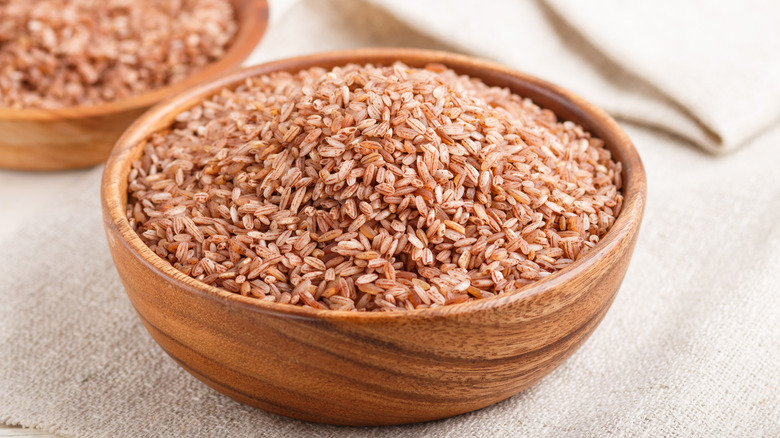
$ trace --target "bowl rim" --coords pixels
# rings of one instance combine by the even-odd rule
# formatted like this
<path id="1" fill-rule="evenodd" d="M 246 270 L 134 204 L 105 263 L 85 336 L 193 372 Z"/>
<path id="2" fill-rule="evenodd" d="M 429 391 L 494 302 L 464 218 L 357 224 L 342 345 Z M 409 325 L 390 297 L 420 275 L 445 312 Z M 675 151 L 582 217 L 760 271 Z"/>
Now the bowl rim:
<path id="1" fill-rule="evenodd" d="M 181 81 L 123 99 L 90 105 L 82 105 L 51 109 L 39 108 L 23 108 L 19 109 L 0 107 L 0 120 L 13 121 L 52 121 L 77 119 L 87 117 L 105 116 L 148 107 L 197 84 L 214 78 L 241 65 L 249 56 L 262 39 L 268 24 L 268 0 L 229 0 L 233 8 L 238 27 L 232 43 L 222 57 L 191 74 Z"/>
<path id="2" fill-rule="evenodd" d="M 236 306 L 243 310 L 265 314 L 323 321 L 348 320 L 366 323 L 411 318 L 441 318 L 488 310 L 526 300 L 535 299 L 565 283 L 597 268 L 600 259 L 631 239 L 639 231 L 646 201 L 646 175 L 637 150 L 615 120 L 603 111 L 570 91 L 533 76 L 496 63 L 464 55 L 434 50 L 399 48 L 365 48 L 317 53 L 255 65 L 225 74 L 212 81 L 187 89 L 157 104 L 134 122 L 117 141 L 105 166 L 101 182 L 101 204 L 109 244 L 118 240 L 133 257 L 177 288 L 224 305 Z M 386 65 L 398 59 L 418 61 L 418 65 L 430 63 L 442 64 L 457 71 L 465 69 L 485 69 L 516 82 L 520 81 L 534 90 L 582 112 L 604 131 L 600 136 L 614 155 L 618 151 L 623 166 L 622 187 L 624 198 L 622 209 L 609 231 L 591 250 L 568 266 L 516 291 L 483 299 L 431 308 L 389 312 L 362 312 L 321 309 L 271 302 L 230 292 L 201 282 L 182 273 L 152 251 L 131 228 L 126 217 L 126 191 L 129 163 L 122 172 L 123 163 L 131 162 L 134 149 L 141 152 L 136 146 L 153 131 L 154 121 L 188 109 L 223 88 L 240 84 L 245 78 L 277 71 L 295 71 L 314 66 L 334 66 L 354 62 Z M 495 86 L 495 81 L 485 82 Z"/>

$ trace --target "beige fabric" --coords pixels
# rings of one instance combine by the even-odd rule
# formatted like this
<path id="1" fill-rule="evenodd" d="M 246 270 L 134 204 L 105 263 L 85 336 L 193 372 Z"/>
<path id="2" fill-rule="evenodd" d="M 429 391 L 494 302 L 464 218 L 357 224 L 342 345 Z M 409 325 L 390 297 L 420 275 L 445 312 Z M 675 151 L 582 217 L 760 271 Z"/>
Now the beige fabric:
<path id="1" fill-rule="evenodd" d="M 370 45 L 406 45 L 467 50 L 469 41 L 490 41 L 479 32 L 494 36 L 493 47 L 474 46 L 467 51 L 502 60 L 522 60 L 525 69 L 566 84 L 628 119 L 642 121 L 644 127 L 622 122 L 642 154 L 647 169 L 649 193 L 645 219 L 632 263 L 615 303 L 591 339 L 555 372 L 525 392 L 481 411 L 427 424 L 382 428 L 342 428 L 299 422 L 246 407 L 207 388 L 176 365 L 146 334 L 122 290 L 104 240 L 97 193 L 101 169 L 36 176 L 33 184 L 28 173 L 0 172 L 0 243 L 0 422 L 36 427 L 64 436 L 308 437 L 527 436 L 661 436 L 700 437 L 780 435 L 780 348 L 776 347 L 780 326 L 780 195 L 780 123 L 774 122 L 764 133 L 738 130 L 718 118 L 729 111 L 715 100 L 704 106 L 710 116 L 682 103 L 703 90 L 675 91 L 650 76 L 641 78 L 617 68 L 600 39 L 600 23 L 575 6 L 563 13 L 576 30 L 563 24 L 559 2 L 507 2 L 534 44 L 501 36 L 512 19 L 501 16 L 488 28 L 470 28 L 455 3 L 444 11 L 452 16 L 425 32 L 447 36 L 439 43 L 401 23 L 417 28 L 420 20 L 389 1 L 376 7 L 340 0 L 285 2 L 267 36 L 252 58 L 257 61 L 321 50 Z M 754 137 L 732 154 L 717 158 L 668 133 L 686 134 L 684 127 L 702 129 L 689 114 L 712 125 L 708 129 L 724 138 Z M 574 59 L 568 45 L 592 43 L 590 56 Z M 496 7 L 490 1 L 467 13 L 476 17 Z M 736 83 L 726 71 L 706 83 Z M 560 39 L 585 34 L 590 43 Z M 712 143 L 710 149 L 726 147 L 726 143 Z M 749 80 L 739 86 L 754 91 Z M 640 38 L 630 31 L 621 38 Z M 692 74 L 684 65 L 680 77 Z M 550 51 L 534 49 L 545 44 Z"/>
<path id="2" fill-rule="evenodd" d="M 683 137 L 714 153 L 722 153 L 736 148 L 780 119 L 780 25 L 780 8 L 770 0 L 750 0 L 746 1 L 662 0 L 643 2 L 608 0 L 482 1 L 477 8 L 472 0 L 427 0 L 410 7 L 409 3 L 390 0 L 372 0 L 422 32 L 447 41 L 459 50 L 496 60 L 572 89 L 617 116 L 660 128 Z"/>

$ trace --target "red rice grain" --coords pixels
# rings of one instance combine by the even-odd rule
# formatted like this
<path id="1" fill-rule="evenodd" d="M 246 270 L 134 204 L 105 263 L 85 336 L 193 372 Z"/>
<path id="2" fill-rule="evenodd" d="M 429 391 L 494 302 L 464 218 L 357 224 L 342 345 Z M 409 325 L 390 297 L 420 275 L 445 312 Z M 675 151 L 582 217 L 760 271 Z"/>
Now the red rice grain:
<path id="1" fill-rule="evenodd" d="M 237 30 L 237 23 L 231 3 L 226 0 L 0 0 L 0 107 L 17 108 L 55 108 L 98 104 L 137 95 L 178 82 L 204 66 L 223 57 Z"/>
<path id="2" fill-rule="evenodd" d="M 172 127 L 149 136 L 129 176 L 127 218 L 146 244 L 180 271 L 212 286 L 264 300 L 324 309 L 370 311 L 410 310 L 464 302 L 515 291 L 571 264 L 597 244 L 613 223 L 622 206 L 620 163 L 615 163 L 601 141 L 571 122 L 559 122 L 552 112 L 514 94 L 435 65 L 420 70 L 398 63 L 388 67 L 348 65 L 327 71 L 320 68 L 254 77 L 234 89 L 226 89 L 177 116 Z"/>

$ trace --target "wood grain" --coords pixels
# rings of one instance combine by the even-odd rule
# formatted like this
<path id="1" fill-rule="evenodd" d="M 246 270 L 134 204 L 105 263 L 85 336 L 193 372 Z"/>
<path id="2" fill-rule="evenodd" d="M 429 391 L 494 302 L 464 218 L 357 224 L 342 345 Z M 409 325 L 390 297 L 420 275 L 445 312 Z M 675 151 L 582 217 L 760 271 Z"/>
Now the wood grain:
<path id="1" fill-rule="evenodd" d="M 30 109 L 19 110 L 0 108 L 0 167 L 21 170 L 55 170 L 79 168 L 98 164 L 106 159 L 119 136 L 138 116 L 155 103 L 182 90 L 236 68 L 249 56 L 260 40 L 265 31 L 268 18 L 267 0 L 233 0 L 239 25 L 234 42 L 223 58 L 199 71 L 183 81 L 142 95 L 120 101 L 91 106 L 66 108 L 54 110 Z"/>
<path id="2" fill-rule="evenodd" d="M 150 334 L 179 364 L 208 385 L 240 401 L 273 412 L 305 420 L 334 424 L 367 425 L 410 423 L 438 419 L 482 408 L 520 392 L 556 368 L 586 340 L 607 312 L 626 272 L 643 214 L 646 186 L 643 166 L 630 140 L 608 115 L 573 94 L 541 80 L 492 63 L 449 53 L 402 49 L 367 49 L 323 54 L 285 60 L 246 69 L 180 94 L 143 115 L 120 139 L 107 164 L 102 181 L 102 206 L 108 243 L 129 298 Z M 125 220 L 127 178 L 130 163 L 141 154 L 140 143 L 148 134 L 168 125 L 176 114 L 227 85 L 239 83 L 247 77 L 279 70 L 293 71 L 316 65 L 327 67 L 352 62 L 387 64 L 399 60 L 416 67 L 435 61 L 460 72 L 481 78 L 488 84 L 507 87 L 597 134 L 623 165 L 625 207 L 610 231 L 594 249 L 565 269 L 521 291 L 473 302 L 403 313 L 357 313 L 308 309 L 259 301 L 210 287 L 178 272 L 146 247 Z"/>

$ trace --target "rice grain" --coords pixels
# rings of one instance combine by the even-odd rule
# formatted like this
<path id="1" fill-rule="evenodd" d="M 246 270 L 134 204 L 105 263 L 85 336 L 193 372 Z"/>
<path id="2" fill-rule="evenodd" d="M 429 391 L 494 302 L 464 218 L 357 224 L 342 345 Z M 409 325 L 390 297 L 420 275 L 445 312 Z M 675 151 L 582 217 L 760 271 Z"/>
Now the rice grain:
<path id="1" fill-rule="evenodd" d="M 227 0 L 2 0 L 0 4 L 0 107 L 15 108 L 57 108 L 104 103 L 134 96 L 181 81 L 206 65 L 224 56 L 237 30 L 237 23 L 231 3 Z M 180 117 L 199 117 L 201 108 Z"/>
<path id="2" fill-rule="evenodd" d="M 458 303 L 514 292 L 571 264 L 594 246 L 614 223 L 622 204 L 620 166 L 600 141 L 572 122 L 559 122 L 553 113 L 524 98 L 438 66 L 418 70 L 397 62 L 393 66 L 347 65 L 327 71 L 316 67 L 293 74 L 282 72 L 249 79 L 235 88 L 217 94 L 179 115 L 172 126 L 148 137 L 142 158 L 134 164 L 129 177 L 127 217 L 144 242 L 177 269 L 214 286 L 264 300 L 332 310 L 371 311 L 410 310 Z"/>

